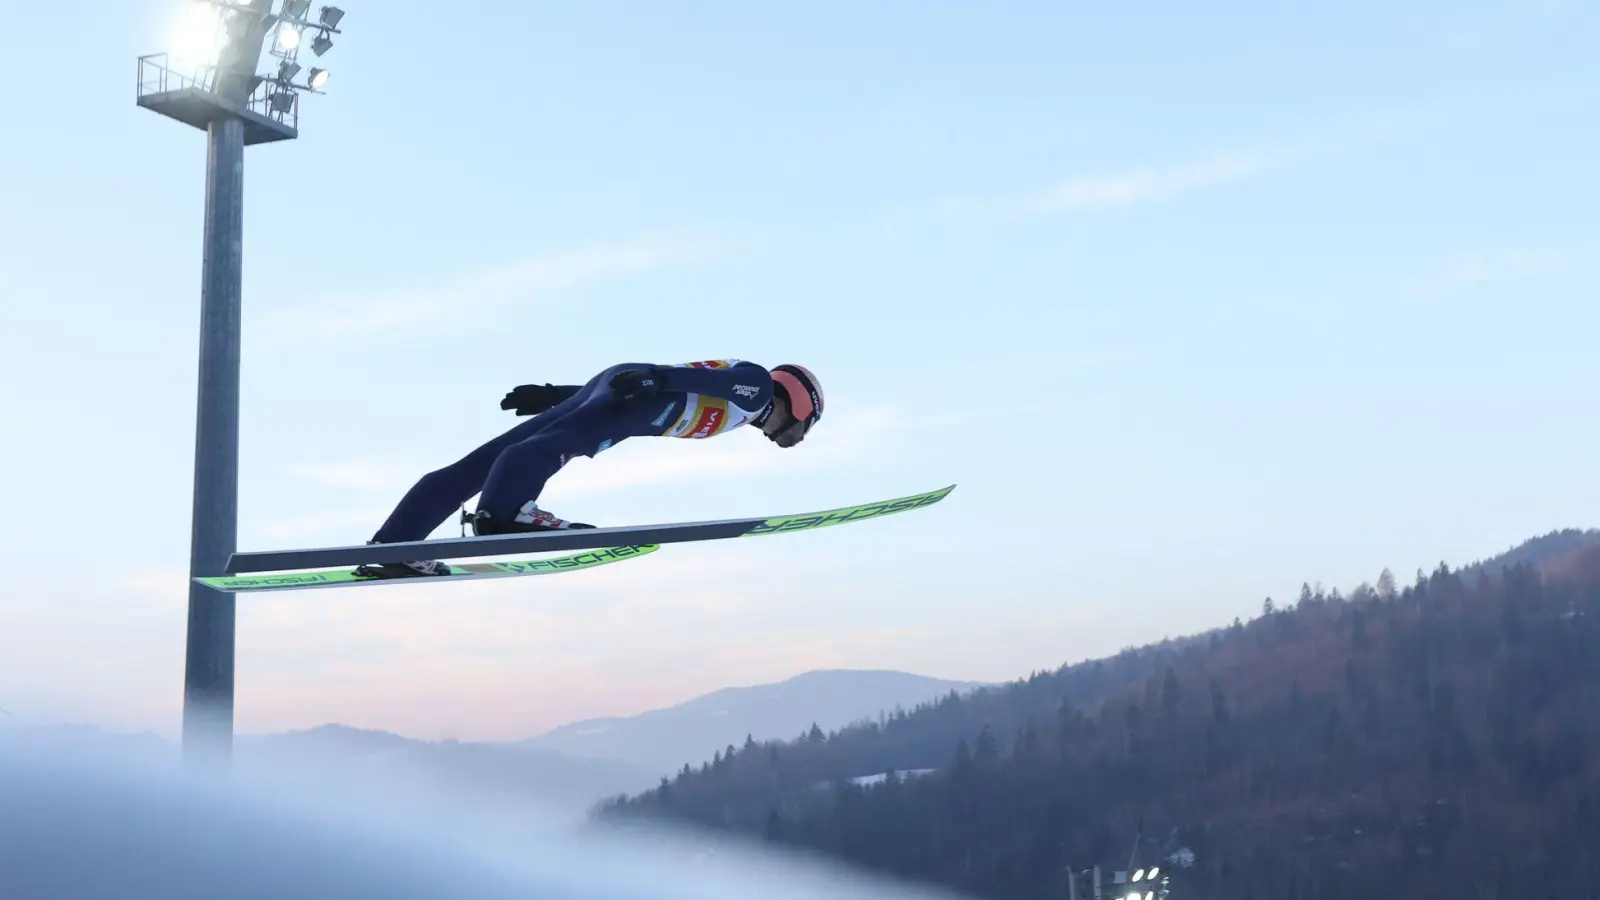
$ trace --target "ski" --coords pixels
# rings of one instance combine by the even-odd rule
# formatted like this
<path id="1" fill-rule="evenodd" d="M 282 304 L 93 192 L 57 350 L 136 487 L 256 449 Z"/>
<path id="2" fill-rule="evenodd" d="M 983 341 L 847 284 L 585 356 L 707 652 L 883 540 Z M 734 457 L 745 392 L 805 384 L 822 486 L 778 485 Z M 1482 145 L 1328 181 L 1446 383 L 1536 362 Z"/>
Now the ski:
<path id="1" fill-rule="evenodd" d="M 390 577 L 359 574 L 351 569 L 291 571 L 255 576 L 196 577 L 195 581 L 225 592 L 234 593 L 345 587 L 386 584 L 433 583 L 540 575 L 583 570 L 639 557 L 657 551 L 659 544 L 610 547 L 564 556 L 486 563 L 450 564 L 447 575 Z"/>
<path id="2" fill-rule="evenodd" d="M 428 559 L 451 559 L 670 543 L 786 534 L 869 520 L 888 515 L 926 507 L 942 500 L 955 488 L 954 484 L 934 491 L 838 509 L 798 514 L 701 522 L 558 530 L 554 531 L 321 548 L 241 552 L 232 554 L 223 570 L 228 575 Z"/>

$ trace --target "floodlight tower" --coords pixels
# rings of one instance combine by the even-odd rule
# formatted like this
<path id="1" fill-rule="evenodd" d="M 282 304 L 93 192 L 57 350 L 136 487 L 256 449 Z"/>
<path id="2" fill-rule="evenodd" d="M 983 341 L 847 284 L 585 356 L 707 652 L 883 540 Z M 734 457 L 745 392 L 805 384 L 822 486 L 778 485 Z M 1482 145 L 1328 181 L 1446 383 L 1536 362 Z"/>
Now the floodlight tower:
<path id="1" fill-rule="evenodd" d="M 236 550 L 243 215 L 243 156 L 245 146 L 297 138 L 299 90 L 321 93 L 329 77 L 326 69 L 311 68 L 303 83 L 296 83 L 298 50 L 308 31 L 317 32 L 309 47 L 319 57 L 329 49 L 344 11 L 323 6 L 315 23 L 307 19 L 311 0 L 282 0 L 279 12 L 272 12 L 273 0 L 195 0 L 186 31 L 191 48 L 180 58 L 162 52 L 138 58 L 137 105 L 207 132 L 198 388 L 191 537 L 190 576 L 221 575 L 228 556 Z M 183 751 L 187 761 L 227 767 L 231 759 L 234 700 L 235 608 L 233 596 L 190 581 L 189 590 L 183 724 Z M 266 75 L 257 74 L 265 38 L 271 33 L 276 70 Z"/>

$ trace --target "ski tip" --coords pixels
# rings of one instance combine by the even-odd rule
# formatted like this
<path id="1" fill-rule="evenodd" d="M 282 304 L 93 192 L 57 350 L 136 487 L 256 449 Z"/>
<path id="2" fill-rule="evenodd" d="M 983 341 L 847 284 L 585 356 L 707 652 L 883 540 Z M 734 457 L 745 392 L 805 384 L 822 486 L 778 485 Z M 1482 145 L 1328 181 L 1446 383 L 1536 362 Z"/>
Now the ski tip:
<path id="1" fill-rule="evenodd" d="M 856 506 L 796 515 L 770 518 L 761 522 L 742 536 L 749 537 L 801 531 L 873 519 L 888 515 L 926 507 L 943 500 L 956 486 L 952 484 L 947 487 L 913 495 Z"/>

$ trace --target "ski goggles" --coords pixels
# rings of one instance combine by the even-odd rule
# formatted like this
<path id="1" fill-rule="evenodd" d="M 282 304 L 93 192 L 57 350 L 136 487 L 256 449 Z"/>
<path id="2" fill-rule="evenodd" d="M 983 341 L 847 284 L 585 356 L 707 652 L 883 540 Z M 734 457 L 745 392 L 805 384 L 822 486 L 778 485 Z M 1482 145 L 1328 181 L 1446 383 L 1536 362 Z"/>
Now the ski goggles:
<path id="1" fill-rule="evenodd" d="M 810 422 L 806 420 L 793 420 L 790 424 L 769 436 L 769 440 L 782 446 L 791 445 L 800 441 L 810 431 Z"/>

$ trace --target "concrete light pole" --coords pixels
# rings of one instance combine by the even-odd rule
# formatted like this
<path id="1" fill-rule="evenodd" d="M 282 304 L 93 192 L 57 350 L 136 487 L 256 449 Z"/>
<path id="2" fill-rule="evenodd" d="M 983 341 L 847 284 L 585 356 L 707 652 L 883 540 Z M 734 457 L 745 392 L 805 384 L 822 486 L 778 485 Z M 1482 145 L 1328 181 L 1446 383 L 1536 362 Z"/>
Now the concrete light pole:
<path id="1" fill-rule="evenodd" d="M 311 0 L 283 0 L 278 14 L 272 12 L 273 0 L 200 0 L 190 9 L 189 60 L 176 60 L 165 53 L 139 57 L 137 104 L 207 133 L 198 387 L 191 542 L 190 576 L 219 575 L 236 546 L 237 524 L 240 348 L 243 241 L 243 166 L 245 146 L 294 139 L 298 136 L 298 90 L 320 92 L 327 80 L 327 70 L 312 68 L 303 84 L 296 83 L 298 48 L 309 30 L 317 33 L 310 47 L 319 57 L 330 47 L 343 11 L 323 6 L 316 22 L 306 20 Z M 235 607 L 233 596 L 191 581 L 189 588 L 183 731 L 185 761 L 226 769 L 231 761 L 234 709 Z M 280 60 L 275 72 L 264 76 L 256 73 L 268 33 L 275 36 L 270 54 Z"/>

